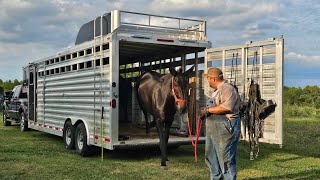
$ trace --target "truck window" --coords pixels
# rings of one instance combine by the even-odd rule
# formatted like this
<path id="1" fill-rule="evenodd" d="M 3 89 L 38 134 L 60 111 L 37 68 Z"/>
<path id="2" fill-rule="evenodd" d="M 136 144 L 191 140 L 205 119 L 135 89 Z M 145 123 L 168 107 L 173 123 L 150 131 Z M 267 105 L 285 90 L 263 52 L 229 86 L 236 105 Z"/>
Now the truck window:
<path id="1" fill-rule="evenodd" d="M 21 93 L 19 98 L 27 98 L 27 93 L 25 92 L 26 93 Z"/>

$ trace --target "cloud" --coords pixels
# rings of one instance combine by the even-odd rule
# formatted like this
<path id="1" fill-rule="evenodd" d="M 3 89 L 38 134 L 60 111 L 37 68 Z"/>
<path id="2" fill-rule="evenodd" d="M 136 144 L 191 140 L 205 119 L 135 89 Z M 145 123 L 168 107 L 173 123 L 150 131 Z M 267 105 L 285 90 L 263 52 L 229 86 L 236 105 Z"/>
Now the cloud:
<path id="1" fill-rule="evenodd" d="M 261 36 L 265 35 L 265 34 L 261 28 L 260 29 L 259 25 L 258 25 L 254 24 L 256 25 L 247 26 L 244 31 L 244 32 L 241 37 L 244 38 L 252 38 Z"/>
<path id="2" fill-rule="evenodd" d="M 11 79 L 22 79 L 22 67 L 27 65 L 29 63 L 54 54 L 59 50 L 60 50 L 60 47 L 48 44 L 30 42 L 28 43 L 5 43 L 7 44 L 0 43 L 0 56 L 1 54 L 0 63 L 0 79 L 4 80 Z"/>
<path id="3" fill-rule="evenodd" d="M 230 1 L 210 0 L 206 1 L 186 0 L 153 0 L 149 7 L 153 12 L 176 15 L 177 14 L 189 17 L 197 17 L 203 19 L 204 17 L 207 21 L 210 28 L 219 29 L 238 29 L 245 26 L 249 23 L 254 22 L 262 17 L 267 16 L 271 13 L 275 13 L 279 12 L 281 8 L 279 4 L 275 2 L 261 2 L 261 1 L 254 3 L 250 2 L 236 1 Z"/>
<path id="4" fill-rule="evenodd" d="M 301 63 L 306 65 L 308 66 L 319 65 L 320 67 L 320 55 L 313 55 L 309 56 L 307 55 L 301 54 L 294 52 L 288 52 L 285 57 L 285 59 L 287 59 L 291 61 L 301 62 Z"/>

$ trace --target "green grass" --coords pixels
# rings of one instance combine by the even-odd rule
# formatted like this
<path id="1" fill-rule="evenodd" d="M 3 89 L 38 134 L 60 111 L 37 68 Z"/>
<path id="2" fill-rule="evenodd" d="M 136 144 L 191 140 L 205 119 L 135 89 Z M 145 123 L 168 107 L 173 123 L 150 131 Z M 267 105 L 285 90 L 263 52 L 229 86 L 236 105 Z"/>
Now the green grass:
<path id="1" fill-rule="evenodd" d="M 19 126 L 4 127 L 1 120 L 0 127 L 0 179 L 112 179 L 191 179 L 209 179 L 209 172 L 204 160 L 204 145 L 200 145 L 198 149 L 200 162 L 194 163 L 193 150 L 191 145 L 183 146 L 175 150 L 169 151 L 169 157 L 170 161 L 168 170 L 160 170 L 160 156 L 159 151 L 151 150 L 129 150 L 105 151 L 103 162 L 98 152 L 94 157 L 82 158 L 73 151 L 65 149 L 62 138 L 36 131 L 20 132 Z M 285 119 L 284 145 L 281 149 L 276 145 L 262 144 L 259 158 L 253 161 L 249 161 L 248 146 L 247 142 L 240 142 L 238 150 L 238 179 L 319 179 L 320 175 L 320 155 L 319 151 L 320 143 L 320 131 L 318 119 L 296 118 Z"/>

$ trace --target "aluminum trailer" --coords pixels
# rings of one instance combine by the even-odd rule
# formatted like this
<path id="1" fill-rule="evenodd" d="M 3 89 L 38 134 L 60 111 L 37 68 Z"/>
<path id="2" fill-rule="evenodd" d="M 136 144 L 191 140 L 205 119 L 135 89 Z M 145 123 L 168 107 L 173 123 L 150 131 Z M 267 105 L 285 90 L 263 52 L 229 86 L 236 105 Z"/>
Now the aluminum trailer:
<path id="1" fill-rule="evenodd" d="M 163 73 L 168 72 L 169 67 L 181 66 L 184 71 L 187 65 L 196 64 L 196 72 L 199 62 L 204 61 L 197 54 L 212 46 L 206 39 L 206 21 L 137 13 L 114 10 L 82 26 L 78 34 L 76 45 L 54 55 L 30 63 L 23 68 L 24 79 L 28 86 L 28 128 L 52 134 L 63 137 L 66 147 L 71 149 L 75 147 L 80 155 L 87 155 L 91 146 L 97 146 L 112 150 L 121 147 L 146 145 L 155 145 L 159 143 L 156 133 L 146 136 L 144 128 L 135 126 L 143 121 L 133 94 L 129 103 L 130 122 L 123 123 L 119 116 L 119 99 L 121 95 L 119 88 L 119 79 L 120 75 L 134 83 L 143 70 L 150 69 Z M 170 136 L 169 144 L 181 145 L 190 143 L 189 137 Z M 187 54 L 194 54 L 194 58 L 187 60 Z M 138 131 L 131 132 L 132 128 Z M 199 139 L 204 143 L 204 138 Z M 177 118 L 178 122 L 182 118 Z"/>

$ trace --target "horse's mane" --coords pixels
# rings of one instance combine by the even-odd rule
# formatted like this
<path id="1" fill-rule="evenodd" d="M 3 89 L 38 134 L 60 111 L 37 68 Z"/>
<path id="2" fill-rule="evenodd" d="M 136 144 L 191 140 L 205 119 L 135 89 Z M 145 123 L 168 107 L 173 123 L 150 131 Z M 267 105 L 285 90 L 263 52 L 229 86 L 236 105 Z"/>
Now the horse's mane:
<path id="1" fill-rule="evenodd" d="M 149 73 L 156 79 L 161 83 L 165 83 L 166 82 L 172 78 L 172 75 L 170 73 L 166 74 L 161 74 L 155 71 L 150 70 L 146 70 L 141 76 L 141 78 L 144 74 Z"/>

